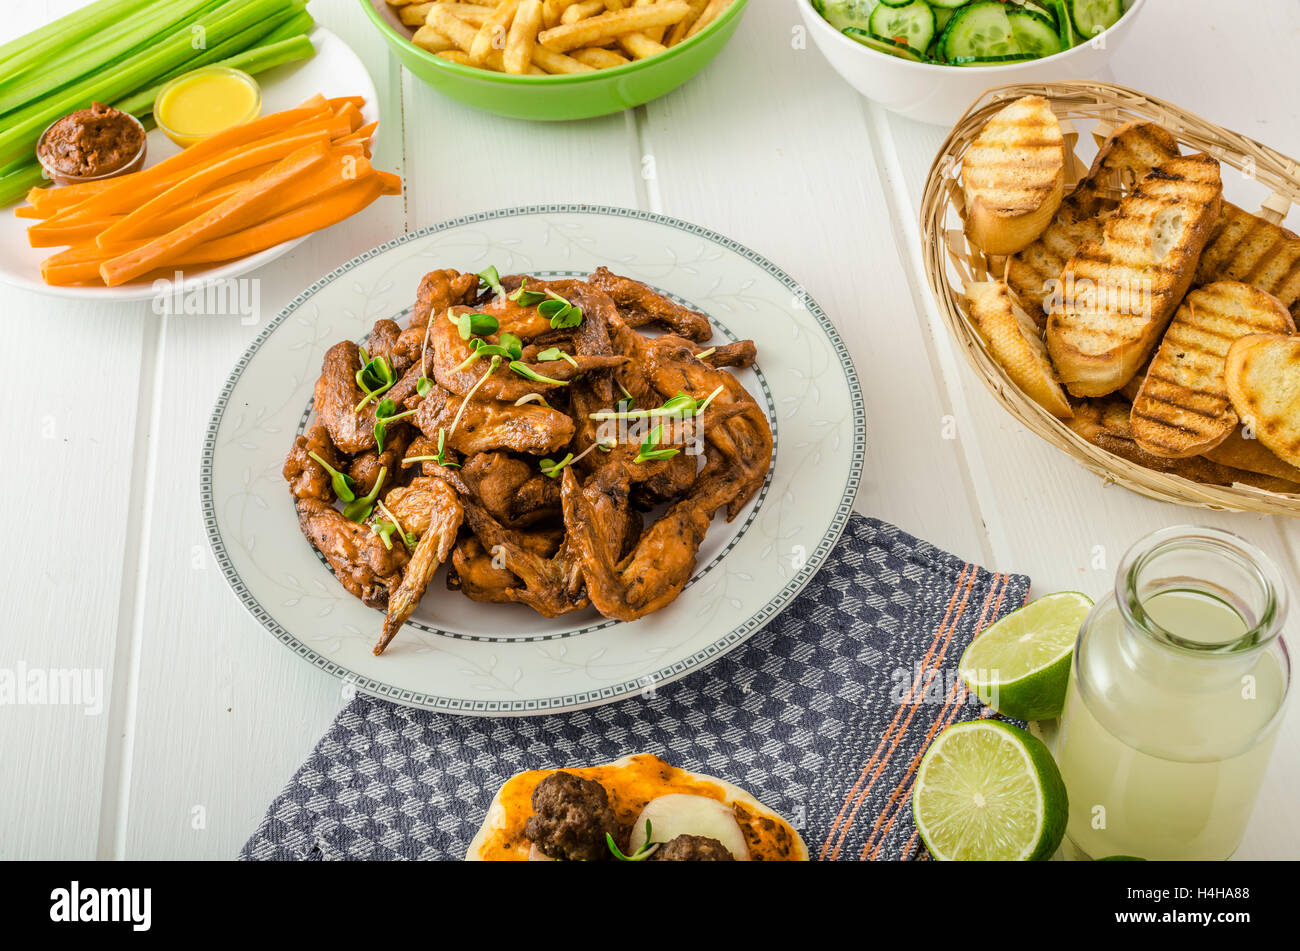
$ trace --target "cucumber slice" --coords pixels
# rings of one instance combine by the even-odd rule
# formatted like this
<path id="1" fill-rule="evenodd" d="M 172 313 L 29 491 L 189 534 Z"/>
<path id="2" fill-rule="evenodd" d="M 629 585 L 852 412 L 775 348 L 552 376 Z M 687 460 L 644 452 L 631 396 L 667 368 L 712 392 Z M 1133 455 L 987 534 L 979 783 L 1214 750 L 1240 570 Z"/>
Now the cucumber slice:
<path id="1" fill-rule="evenodd" d="M 1080 39 L 1085 40 L 1097 36 L 1118 22 L 1124 13 L 1123 0 L 1069 0 L 1069 12 L 1073 27 Z"/>
<path id="2" fill-rule="evenodd" d="M 876 8 L 878 0 L 813 0 L 821 7 L 817 10 L 834 28 L 841 31 L 849 27 L 856 27 L 864 30 L 868 29 L 871 12 Z"/>
<path id="3" fill-rule="evenodd" d="M 867 31 L 854 27 L 850 27 L 841 31 L 848 37 L 876 51 L 917 62 L 924 62 L 923 56 L 906 44 L 895 41 L 891 39 L 875 36 Z"/>
<path id="4" fill-rule="evenodd" d="M 936 29 L 935 15 L 929 4 L 921 0 L 913 0 L 902 7 L 886 5 L 883 1 L 872 13 L 869 22 L 869 32 L 876 37 L 889 39 L 904 43 L 919 53 L 924 53 L 934 36 Z"/>
<path id="5" fill-rule="evenodd" d="M 983 57 L 961 57 L 948 61 L 950 65 L 965 67 L 986 67 L 1004 65 L 1035 60 L 1040 57 L 1029 53 L 1019 53 L 1006 55 Z"/>
<path id="6" fill-rule="evenodd" d="M 972 0 L 927 0 L 932 7 L 936 8 L 936 11 L 941 9 L 952 10 L 965 5 Z"/>
<path id="7" fill-rule="evenodd" d="M 932 44 L 937 43 L 942 33 L 946 28 L 955 13 L 955 9 L 936 6 L 932 4 L 936 22 L 936 37 Z"/>
<path id="8" fill-rule="evenodd" d="M 978 0 L 958 9 L 944 33 L 942 46 L 944 58 L 950 62 L 978 60 L 987 62 L 994 57 L 1018 55 L 1022 53 L 1006 11 L 1005 5 L 997 0 Z"/>
<path id="9" fill-rule="evenodd" d="M 903 7 L 908 5 L 914 0 L 879 0 L 879 3 L 891 7 Z"/>
<path id="10" fill-rule="evenodd" d="M 1071 17 L 1066 4 L 1066 0 L 1043 0 L 1044 5 L 1051 9 L 1057 28 L 1058 35 L 1063 45 L 1067 48 L 1071 48 L 1079 43 L 1079 36 L 1075 31 Z"/>
<path id="11" fill-rule="evenodd" d="M 1064 47 L 1056 31 L 1054 24 L 1045 17 L 1026 9 L 1019 10 L 1007 9 L 1007 15 L 1021 51 L 1039 58 L 1050 56 L 1063 51 Z"/>
<path id="12" fill-rule="evenodd" d="M 1049 4 L 1044 0 L 1021 0 L 1021 5 L 1026 11 L 1039 14 L 1048 19 L 1052 24 L 1054 30 L 1057 30 L 1057 24 L 1056 15 Z M 820 2 L 820 0 L 815 0 L 815 2 Z"/>

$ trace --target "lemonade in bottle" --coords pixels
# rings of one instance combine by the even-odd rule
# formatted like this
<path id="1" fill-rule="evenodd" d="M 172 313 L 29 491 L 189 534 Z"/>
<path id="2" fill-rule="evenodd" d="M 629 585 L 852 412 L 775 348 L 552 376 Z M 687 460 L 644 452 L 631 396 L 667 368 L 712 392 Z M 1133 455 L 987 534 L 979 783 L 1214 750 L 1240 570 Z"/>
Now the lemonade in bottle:
<path id="1" fill-rule="evenodd" d="M 1286 590 L 1276 566 L 1261 551 L 1236 536 L 1212 529 L 1178 528 L 1158 532 L 1138 544 L 1123 558 L 1114 593 L 1096 605 L 1079 634 L 1056 753 L 1070 801 L 1066 854 L 1096 859 L 1122 855 L 1154 860 L 1229 858 L 1240 843 L 1271 755 L 1289 685 L 1289 658 L 1281 635 L 1286 614 Z"/>

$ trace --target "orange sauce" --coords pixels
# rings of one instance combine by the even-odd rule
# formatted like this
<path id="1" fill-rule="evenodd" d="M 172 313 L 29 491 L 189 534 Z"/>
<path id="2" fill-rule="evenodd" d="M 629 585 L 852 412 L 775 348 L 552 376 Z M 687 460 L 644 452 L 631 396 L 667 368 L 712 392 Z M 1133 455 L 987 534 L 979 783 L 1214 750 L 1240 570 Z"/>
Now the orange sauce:
<path id="1" fill-rule="evenodd" d="M 609 795 L 612 808 L 621 823 L 630 826 L 649 801 L 664 795 L 678 793 L 704 796 L 726 803 L 727 791 L 716 783 L 699 779 L 652 754 L 633 756 L 626 766 L 604 766 L 562 770 L 584 778 L 600 782 Z M 531 800 L 534 789 L 546 777 L 561 770 L 547 769 L 521 773 L 507 782 L 499 797 L 507 818 L 505 824 L 483 844 L 482 859 L 490 861 L 527 861 L 531 845 L 524 832 L 526 822 L 533 813 Z M 784 821 L 753 812 L 742 803 L 732 805 L 754 861 L 788 861 L 797 857 L 798 849 L 794 833 Z"/>

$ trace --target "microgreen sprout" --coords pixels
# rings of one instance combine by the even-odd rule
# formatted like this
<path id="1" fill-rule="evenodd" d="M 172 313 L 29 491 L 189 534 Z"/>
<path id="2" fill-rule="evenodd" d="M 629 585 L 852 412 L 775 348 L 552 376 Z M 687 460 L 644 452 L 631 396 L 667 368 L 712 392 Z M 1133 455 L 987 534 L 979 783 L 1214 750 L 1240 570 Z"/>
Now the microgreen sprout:
<path id="1" fill-rule="evenodd" d="M 332 487 L 337 497 L 344 502 L 352 502 L 355 498 L 355 480 L 350 476 L 338 471 L 312 450 L 307 454 L 330 474 Z"/>
<path id="2" fill-rule="evenodd" d="M 652 843 L 651 838 L 651 821 L 646 819 L 646 839 L 641 848 L 630 856 L 623 854 L 614 841 L 612 834 L 606 833 L 607 846 L 613 856 L 620 861 L 634 862 L 643 861 L 649 858 L 658 850 L 660 843 Z"/>
<path id="3" fill-rule="evenodd" d="M 538 313 L 549 320 L 552 329 L 564 329 L 578 326 L 583 321 L 583 312 L 581 307 L 573 304 L 559 295 L 547 290 L 546 299 L 541 301 L 537 307 Z"/>
<path id="4" fill-rule="evenodd" d="M 454 432 L 466 408 L 479 388 L 485 383 L 487 379 L 500 365 L 502 357 L 495 355 L 491 359 L 491 363 L 488 369 L 464 397 L 451 424 L 447 431 Z M 442 434 L 440 430 L 440 452 L 442 441 Z"/>
<path id="5" fill-rule="evenodd" d="M 539 361 L 546 362 L 560 360 L 564 360 L 570 363 L 575 369 L 579 366 L 578 362 L 571 356 L 558 347 L 553 347 L 539 353 L 537 357 Z"/>
<path id="6" fill-rule="evenodd" d="M 392 400 L 385 398 L 378 403 L 375 413 L 375 422 L 373 430 L 378 452 L 382 452 L 387 430 L 387 424 L 414 415 L 417 410 L 411 410 L 401 413 L 396 412 L 397 406 Z"/>
<path id="7" fill-rule="evenodd" d="M 518 360 L 514 360 L 509 365 L 509 369 L 521 376 L 531 381 L 541 383 L 552 384 L 558 386 L 567 386 L 568 382 L 542 375 L 533 370 L 526 364 Z"/>
<path id="8" fill-rule="evenodd" d="M 477 276 L 480 278 L 481 286 L 490 288 L 497 296 L 505 296 L 505 290 L 501 283 L 500 276 L 498 270 L 495 266 L 490 266 L 483 271 L 478 272 Z"/>
<path id="9" fill-rule="evenodd" d="M 533 402 L 537 403 L 546 408 L 550 409 L 551 407 L 540 393 L 533 392 L 525 395 L 516 400 L 514 405 L 518 407 Z"/>
<path id="10" fill-rule="evenodd" d="M 372 489 L 366 496 L 357 498 L 345 505 L 343 512 L 344 516 L 354 522 L 364 522 L 370 517 L 387 473 L 387 467 L 382 467 Z"/>
<path id="11" fill-rule="evenodd" d="M 671 458 L 679 454 L 681 450 L 677 448 L 660 448 L 663 435 L 663 424 L 659 423 L 654 429 L 650 431 L 642 442 L 637 455 L 633 460 L 636 465 L 644 462 L 664 460 Z"/>
<path id="12" fill-rule="evenodd" d="M 373 399 L 376 399 L 393 387 L 397 381 L 396 375 L 386 359 L 382 356 L 371 359 L 363 348 L 360 352 L 362 366 L 355 376 L 356 384 L 367 394 L 354 408 L 354 412 L 358 412 Z"/>
<path id="13" fill-rule="evenodd" d="M 598 440 L 581 453 L 575 457 L 572 453 L 568 453 L 565 457 L 557 462 L 548 458 L 541 460 L 539 467 L 542 473 L 551 478 L 557 478 L 564 468 L 574 465 L 593 451 L 598 448 L 608 452 L 612 447 L 605 444 Z"/>
<path id="14" fill-rule="evenodd" d="M 518 304 L 523 307 L 527 307 L 534 306 L 547 298 L 546 293 L 541 291 L 531 291 L 526 289 L 527 282 L 527 278 L 524 278 L 519 289 L 509 295 L 509 300 Z"/>

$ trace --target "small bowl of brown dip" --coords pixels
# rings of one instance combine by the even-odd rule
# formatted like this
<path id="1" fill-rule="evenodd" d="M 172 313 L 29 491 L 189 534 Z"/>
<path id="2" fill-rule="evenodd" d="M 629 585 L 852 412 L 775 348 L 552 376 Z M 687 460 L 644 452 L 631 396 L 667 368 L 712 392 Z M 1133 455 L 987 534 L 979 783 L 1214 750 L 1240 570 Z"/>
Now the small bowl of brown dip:
<path id="1" fill-rule="evenodd" d="M 37 157 L 47 176 L 58 186 L 98 180 L 138 171 L 144 166 L 147 149 L 146 129 L 135 117 L 114 108 L 95 103 L 89 108 L 76 111 L 56 121 L 45 130 L 37 146 Z"/>

